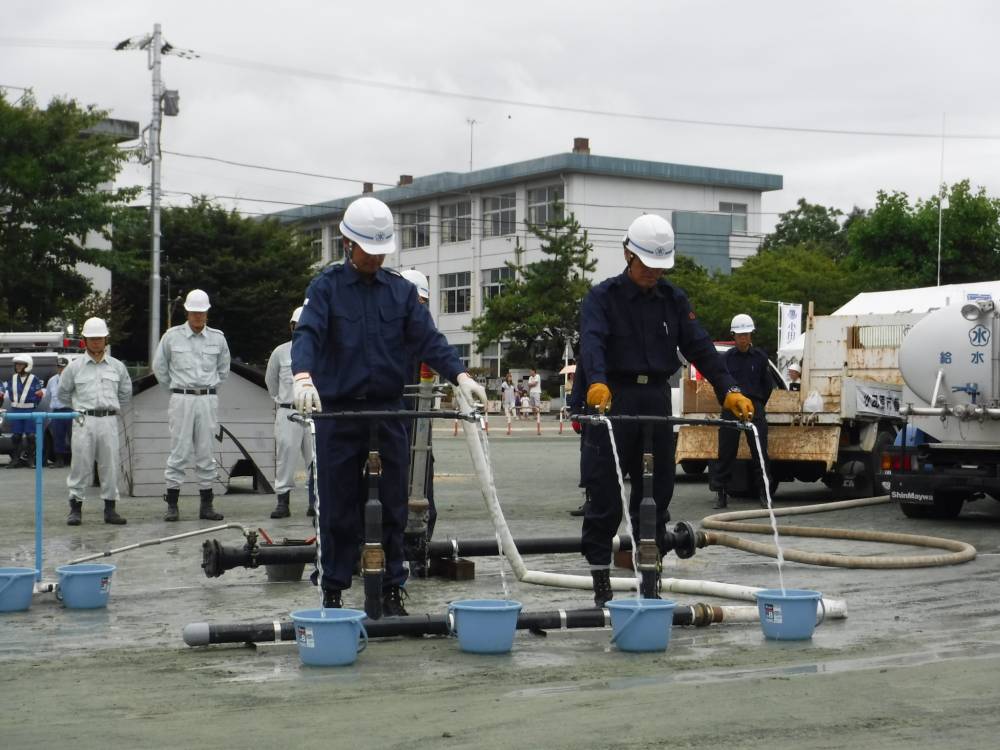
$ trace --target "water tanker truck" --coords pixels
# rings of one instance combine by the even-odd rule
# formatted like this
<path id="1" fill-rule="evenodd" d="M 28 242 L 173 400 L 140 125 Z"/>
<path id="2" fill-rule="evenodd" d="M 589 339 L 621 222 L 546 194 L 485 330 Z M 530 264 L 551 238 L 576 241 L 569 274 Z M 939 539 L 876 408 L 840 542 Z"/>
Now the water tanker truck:
<path id="1" fill-rule="evenodd" d="M 898 503 L 906 516 L 913 518 L 956 518 L 965 502 L 986 497 L 1000 498 L 1000 346 L 998 342 L 1000 315 L 994 302 L 985 295 L 969 295 L 976 298 L 930 312 L 911 329 L 899 349 L 899 366 L 904 382 L 900 412 L 907 420 L 907 428 L 882 455 L 882 476 L 888 481 L 891 498 Z"/>

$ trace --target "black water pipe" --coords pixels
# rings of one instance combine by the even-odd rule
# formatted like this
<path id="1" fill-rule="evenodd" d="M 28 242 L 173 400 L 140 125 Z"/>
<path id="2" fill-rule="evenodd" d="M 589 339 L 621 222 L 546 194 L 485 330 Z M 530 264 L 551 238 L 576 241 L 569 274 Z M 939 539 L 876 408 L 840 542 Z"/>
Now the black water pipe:
<path id="1" fill-rule="evenodd" d="M 225 546 L 217 540 L 208 540 L 203 545 L 203 567 L 207 577 L 218 577 L 228 570 L 239 567 L 254 568 L 264 565 L 315 564 L 315 545 L 288 541 L 282 544 L 247 547 Z M 499 554 L 496 539 L 454 540 L 429 542 L 428 557 L 436 558 L 493 556 Z M 681 560 L 694 556 L 696 548 L 705 546 L 703 532 L 697 531 L 689 522 L 678 522 L 673 529 L 664 530 L 664 545 L 667 551 L 673 551 Z M 514 540 L 520 554 L 569 554 L 582 552 L 580 536 L 570 537 L 543 537 Z M 629 551 L 633 548 L 629 536 L 621 535 L 619 539 L 619 550 Z"/>
<path id="2" fill-rule="evenodd" d="M 247 643 L 295 641 L 294 622 L 277 620 L 272 622 L 212 624 L 205 622 L 187 624 L 183 629 L 183 639 L 188 646 L 202 646 L 227 643 Z M 543 632 L 548 630 L 610 627 L 610 613 L 605 609 L 590 608 L 579 610 L 559 610 L 535 613 L 522 613 L 518 616 L 517 629 Z M 386 618 L 378 620 L 364 619 L 363 624 L 370 638 L 427 635 L 446 635 L 450 632 L 448 615 L 424 615 Z M 701 603 L 690 605 L 678 605 L 673 612 L 673 625 L 703 627 L 724 621 L 721 608 Z"/>

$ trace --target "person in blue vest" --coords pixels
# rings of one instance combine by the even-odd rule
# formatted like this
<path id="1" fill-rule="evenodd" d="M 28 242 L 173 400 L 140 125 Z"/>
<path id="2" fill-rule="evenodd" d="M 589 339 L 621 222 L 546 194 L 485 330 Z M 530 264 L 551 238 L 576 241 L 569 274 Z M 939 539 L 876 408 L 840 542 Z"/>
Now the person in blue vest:
<path id="1" fill-rule="evenodd" d="M 49 431 L 52 436 L 52 465 L 58 468 L 69 466 L 70 462 L 70 437 L 72 433 L 72 419 L 52 419 L 49 424 Z M 57 359 L 57 372 L 48 380 L 47 389 L 50 395 L 49 410 L 53 412 L 68 412 L 73 410 L 61 400 L 59 394 L 59 388 L 62 376 L 66 367 L 69 363 L 69 358 L 60 355 Z"/>
<path id="2" fill-rule="evenodd" d="M 581 360 L 588 382 L 586 404 L 610 415 L 649 415 L 667 417 L 671 416 L 669 377 L 679 368 L 678 349 L 712 383 L 718 400 L 745 420 L 752 415 L 753 406 L 727 371 L 709 335 L 699 323 L 685 293 L 661 276 L 674 265 L 674 233 L 668 220 L 649 213 L 633 221 L 623 239 L 626 270 L 592 288 L 583 301 L 581 316 Z M 590 425 L 585 432 L 583 450 L 587 469 L 585 478 L 590 500 L 583 519 L 582 550 L 591 568 L 595 604 L 602 608 L 612 597 L 610 574 L 612 540 L 622 518 L 621 494 L 608 429 L 603 425 Z M 653 493 L 657 508 L 656 538 L 662 552 L 665 548 L 663 532 L 669 519 L 668 507 L 674 487 L 674 438 L 671 424 L 664 423 L 653 426 Z M 637 534 L 642 489 L 643 426 L 637 423 L 616 422 L 612 426 L 622 475 L 631 477 L 630 517 Z"/>
<path id="3" fill-rule="evenodd" d="M 34 411 L 45 396 L 44 381 L 32 374 L 33 358 L 27 354 L 18 354 L 13 357 L 14 373 L 5 383 L 6 394 L 9 401 L 9 413 L 29 413 Z M 12 459 L 6 468 L 35 467 L 35 424 L 34 420 L 11 420 Z"/>
<path id="4" fill-rule="evenodd" d="M 766 405 L 773 389 L 769 360 L 765 351 L 752 345 L 752 335 L 755 329 L 754 322 L 749 315 L 741 313 L 734 316 L 731 322 L 731 331 L 736 345 L 723 354 L 723 360 L 729 373 L 753 403 L 753 423 L 757 430 L 761 448 L 759 456 L 752 433 L 745 433 L 751 455 L 752 474 L 756 478 L 760 504 L 766 509 L 765 482 L 769 481 L 769 460 L 767 451 L 768 429 L 766 418 Z M 739 447 L 740 433 L 734 429 L 719 428 L 718 443 L 718 460 L 712 464 L 711 487 L 718 493 L 713 509 L 726 509 L 728 505 L 728 485 L 731 479 Z M 735 419 L 736 415 L 724 408 L 720 418 L 727 420 Z M 766 470 L 761 474 L 761 456 Z"/>
<path id="5" fill-rule="evenodd" d="M 404 410 L 402 398 L 411 358 L 418 358 L 457 386 L 468 401 L 486 406 L 486 392 L 466 371 L 455 350 L 435 327 L 427 307 L 419 303 L 416 287 L 398 273 L 382 267 L 387 255 L 396 251 L 392 212 L 381 200 L 365 196 L 350 203 L 339 226 L 345 242 L 345 262 L 328 267 L 310 283 L 292 342 L 293 400 L 297 411 Z M 363 421 L 320 419 L 316 423 L 319 488 L 319 575 L 324 607 L 342 607 L 341 591 L 350 588 L 362 533 L 362 512 L 365 496 L 362 474 L 369 449 L 369 424 Z M 407 430 L 399 419 L 381 419 L 377 430 L 381 469 L 379 482 L 386 567 L 382 605 L 386 616 L 406 615 L 401 588 L 407 579 L 403 541 L 407 515 L 407 484 L 409 457 Z"/>

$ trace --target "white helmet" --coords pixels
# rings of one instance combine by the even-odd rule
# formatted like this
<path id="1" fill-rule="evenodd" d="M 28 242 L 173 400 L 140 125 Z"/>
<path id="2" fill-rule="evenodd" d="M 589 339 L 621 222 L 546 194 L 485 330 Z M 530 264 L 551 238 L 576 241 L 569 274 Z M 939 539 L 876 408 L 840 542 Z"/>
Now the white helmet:
<path id="1" fill-rule="evenodd" d="M 750 316 L 746 314 L 738 314 L 733 317 L 730 329 L 734 334 L 751 333 L 755 330 L 754 322 Z"/>
<path id="2" fill-rule="evenodd" d="M 674 265 L 674 232 L 669 222 L 661 216 L 654 214 L 644 214 L 633 221 L 623 239 L 626 249 L 636 254 L 644 265 L 653 268 L 671 269 Z"/>
<path id="3" fill-rule="evenodd" d="M 801 367 L 798 363 L 794 363 L 789 364 L 787 370 L 791 372 L 801 373 Z"/>
<path id="4" fill-rule="evenodd" d="M 300 318 L 303 308 L 302 306 L 298 306 L 293 312 L 290 319 L 290 323 L 295 323 L 297 324 Z"/>
<path id="5" fill-rule="evenodd" d="M 103 319 L 97 317 L 93 317 L 86 320 L 81 331 L 81 336 L 85 338 L 94 337 L 105 337 L 109 336 L 109 332 L 106 323 Z"/>
<path id="6" fill-rule="evenodd" d="M 413 284 L 417 289 L 418 295 L 425 300 L 429 300 L 429 281 L 425 274 L 416 269 L 412 268 L 401 272 L 401 276 Z"/>
<path id="7" fill-rule="evenodd" d="M 366 253 L 373 255 L 386 255 L 395 252 L 393 217 L 390 209 L 384 202 L 372 197 L 363 197 L 356 200 L 349 205 L 339 226 L 343 236 L 359 244 Z"/>
<path id="8" fill-rule="evenodd" d="M 193 289 L 187 295 L 184 304 L 184 309 L 189 312 L 205 312 L 209 310 L 211 306 L 207 293 L 200 289 Z"/>
<path id="9" fill-rule="evenodd" d="M 29 373 L 31 372 L 33 365 L 33 359 L 31 355 L 23 354 L 18 354 L 13 357 L 13 364 L 21 363 L 26 365 L 24 372 Z"/>

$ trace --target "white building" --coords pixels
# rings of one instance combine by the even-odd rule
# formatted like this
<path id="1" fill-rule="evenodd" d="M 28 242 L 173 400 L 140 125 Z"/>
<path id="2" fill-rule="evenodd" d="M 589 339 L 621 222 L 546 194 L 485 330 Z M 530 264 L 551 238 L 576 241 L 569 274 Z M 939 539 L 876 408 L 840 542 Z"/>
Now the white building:
<path id="1" fill-rule="evenodd" d="M 389 204 L 396 218 L 398 252 L 386 261 L 392 268 L 418 268 L 430 279 L 432 316 L 467 365 L 487 367 L 496 378 L 500 364 L 500 351 L 475 352 L 472 334 L 464 329 L 483 310 L 483 300 L 497 293 L 511 273 L 504 262 L 526 265 L 542 259 L 539 242 L 526 227 L 530 223 L 543 226 L 557 201 L 573 213 L 594 246 L 597 263 L 595 282 L 623 271 L 622 236 L 633 219 L 643 212 L 658 213 L 670 219 L 676 232 L 678 251 L 711 270 L 731 271 L 756 251 L 761 239 L 760 217 L 762 192 L 782 189 L 782 176 L 775 175 L 592 155 L 587 138 L 575 138 L 574 151 L 465 173 L 445 172 L 417 178 L 402 174 L 398 186 L 371 192 L 369 183 L 365 191 Z M 297 223 L 312 238 L 318 265 L 341 261 L 343 254 L 338 224 L 346 207 L 359 196 L 355 195 L 274 215 L 282 221 Z"/>

